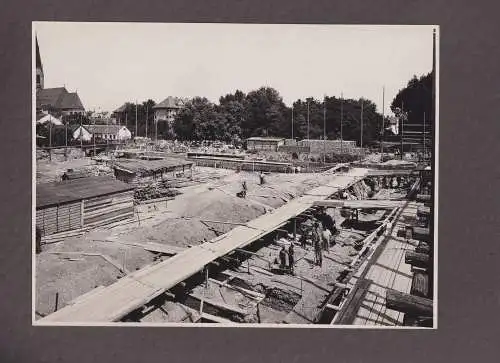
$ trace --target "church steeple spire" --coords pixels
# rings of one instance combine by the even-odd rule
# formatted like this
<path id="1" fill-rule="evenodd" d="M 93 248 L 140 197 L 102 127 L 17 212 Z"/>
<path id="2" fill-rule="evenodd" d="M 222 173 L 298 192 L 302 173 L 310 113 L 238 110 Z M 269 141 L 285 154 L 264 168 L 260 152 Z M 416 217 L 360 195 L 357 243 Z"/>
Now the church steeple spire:
<path id="1" fill-rule="evenodd" d="M 39 89 L 43 89 L 44 87 L 44 76 L 43 67 L 40 54 L 38 42 L 37 38 L 35 38 L 36 44 L 36 88 Z"/>

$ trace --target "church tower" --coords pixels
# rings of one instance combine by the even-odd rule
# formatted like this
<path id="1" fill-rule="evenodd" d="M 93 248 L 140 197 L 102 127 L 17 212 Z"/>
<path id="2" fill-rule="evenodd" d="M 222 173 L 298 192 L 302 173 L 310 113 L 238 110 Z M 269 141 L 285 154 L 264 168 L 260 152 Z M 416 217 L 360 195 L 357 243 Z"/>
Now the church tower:
<path id="1" fill-rule="evenodd" d="M 43 68 L 41 60 L 38 42 L 36 37 L 36 88 L 37 90 L 45 88 L 44 87 L 44 75 Z"/>

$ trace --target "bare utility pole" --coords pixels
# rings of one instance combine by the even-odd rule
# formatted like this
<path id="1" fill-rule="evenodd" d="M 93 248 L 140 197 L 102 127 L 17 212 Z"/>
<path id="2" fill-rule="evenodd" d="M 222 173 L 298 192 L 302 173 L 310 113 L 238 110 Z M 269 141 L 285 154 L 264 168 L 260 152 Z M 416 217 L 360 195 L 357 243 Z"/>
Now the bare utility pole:
<path id="1" fill-rule="evenodd" d="M 148 113 L 149 109 L 148 111 L 148 105 L 146 105 L 146 119 L 145 134 L 147 140 L 148 134 L 148 115 L 149 117 Z M 146 146 L 147 148 L 147 143 Z"/>
<path id="2" fill-rule="evenodd" d="M 68 146 L 68 122 L 66 119 L 65 124 L 65 145 L 67 149 Z M 67 150 L 66 151 L 67 153 Z"/>
<path id="3" fill-rule="evenodd" d="M 324 150 L 323 157 L 323 163 L 327 162 L 326 161 L 326 95 L 324 96 L 323 107 L 324 130 L 323 137 L 323 146 L 324 144 L 323 152 Z"/>
<path id="4" fill-rule="evenodd" d="M 382 125 L 380 142 L 381 152 L 381 163 L 383 160 L 383 142 L 385 127 L 385 118 L 384 120 L 385 114 L 385 86 L 383 87 L 382 102 Z"/>
<path id="5" fill-rule="evenodd" d="M 340 126 L 341 144 L 341 155 L 343 152 L 343 93 L 341 93 L 341 115 Z"/>
<path id="6" fill-rule="evenodd" d="M 96 142 L 95 138 L 96 134 L 96 130 L 95 126 L 96 124 L 96 120 L 94 116 L 94 122 L 93 139 L 93 148 L 94 150 L 93 155 L 95 159 L 96 155 Z"/>
<path id="7" fill-rule="evenodd" d="M 423 156 L 425 162 L 426 159 L 426 134 L 425 136 L 426 129 L 425 131 L 426 115 L 424 110 L 423 117 L 423 152 L 424 150 Z"/>
<path id="8" fill-rule="evenodd" d="M 309 100 L 307 100 L 307 139 L 310 140 L 310 135 L 309 133 L 310 129 L 310 125 L 309 108 Z"/>
<path id="9" fill-rule="evenodd" d="M 83 126 L 82 121 L 83 119 L 82 114 L 79 114 L 80 124 L 80 130 L 79 134 L 80 138 L 80 145 L 82 151 L 83 149 Z"/>
<path id="10" fill-rule="evenodd" d="M 360 140 L 360 144 L 361 148 L 360 153 L 360 157 L 363 153 L 363 99 L 361 99 L 361 117 L 360 115 L 361 121 L 361 128 L 360 133 L 361 131 Z"/>
<path id="11" fill-rule="evenodd" d="M 138 131 L 138 125 L 137 116 L 138 108 L 137 101 L 136 99 L 135 106 L 135 137 L 139 136 L 138 135 L 137 133 Z"/>
<path id="12" fill-rule="evenodd" d="M 404 144 L 403 140 L 404 120 L 405 116 L 404 107 L 404 103 L 402 100 L 401 109 L 401 114 L 400 118 L 401 122 L 400 121 L 401 131 L 401 154 L 400 159 L 403 160 L 403 150 Z"/>

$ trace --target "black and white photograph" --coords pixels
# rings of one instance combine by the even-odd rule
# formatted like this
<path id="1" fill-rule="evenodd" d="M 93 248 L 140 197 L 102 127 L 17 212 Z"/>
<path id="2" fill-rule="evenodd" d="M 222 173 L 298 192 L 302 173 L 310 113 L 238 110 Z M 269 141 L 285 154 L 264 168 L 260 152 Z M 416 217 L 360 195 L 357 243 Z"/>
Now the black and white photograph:
<path id="1" fill-rule="evenodd" d="M 437 329 L 438 269 L 437 242 L 439 101 L 439 25 L 347 25 L 191 23 L 32 22 L 32 128 L 33 132 L 32 219 L 32 324 L 47 326 L 149 326 L 430 329 Z"/>

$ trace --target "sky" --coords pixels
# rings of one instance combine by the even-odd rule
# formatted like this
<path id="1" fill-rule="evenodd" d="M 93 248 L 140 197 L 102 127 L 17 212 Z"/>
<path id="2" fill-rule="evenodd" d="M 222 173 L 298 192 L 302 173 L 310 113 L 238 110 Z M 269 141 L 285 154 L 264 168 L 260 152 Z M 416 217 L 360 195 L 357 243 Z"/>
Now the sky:
<path id="1" fill-rule="evenodd" d="M 247 92 L 266 85 L 277 89 L 289 107 L 295 100 L 310 97 L 322 99 L 323 95 L 357 99 L 362 97 L 373 101 L 381 113 L 385 88 L 385 113 L 390 114 L 390 104 L 397 93 L 415 75 L 420 76 L 432 71 L 432 26 L 371 26 L 251 24 L 109 23 L 35 22 L 32 26 L 38 39 L 45 78 L 45 88 L 65 86 L 70 92 L 77 91 L 86 109 L 111 112 L 126 102 L 144 101 L 150 98 L 158 103 L 169 96 L 186 97 L 201 96 L 218 103 L 219 97 L 238 89 Z"/>

